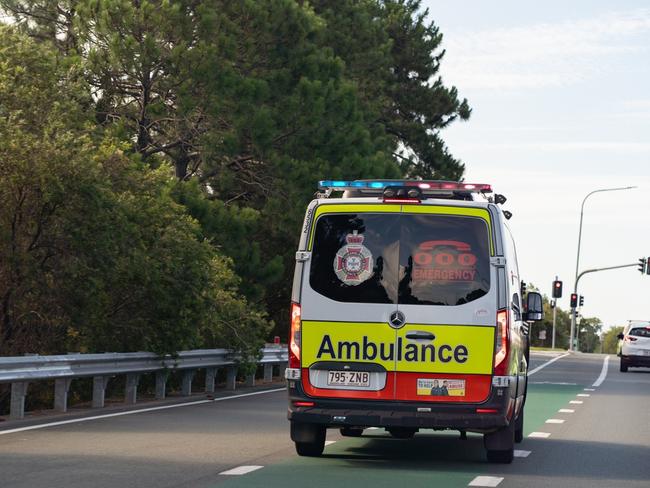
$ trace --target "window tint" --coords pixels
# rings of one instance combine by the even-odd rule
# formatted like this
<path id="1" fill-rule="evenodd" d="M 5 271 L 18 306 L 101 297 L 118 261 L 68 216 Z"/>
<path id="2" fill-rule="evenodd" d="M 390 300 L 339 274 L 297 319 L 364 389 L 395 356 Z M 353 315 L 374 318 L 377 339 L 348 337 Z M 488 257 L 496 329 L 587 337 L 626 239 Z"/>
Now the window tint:
<path id="1" fill-rule="evenodd" d="M 400 214 L 364 214 L 329 215 L 320 217 L 317 222 L 312 253 L 310 276 L 310 286 L 317 292 L 331 299 L 344 302 L 375 303 L 397 303 L 397 288 Z"/>
<path id="2" fill-rule="evenodd" d="M 468 217 L 401 214 L 365 214 L 324 215 L 317 221 L 310 270 L 310 285 L 317 292 L 331 299 L 343 302 L 444 305 L 460 305 L 477 299 L 486 294 L 490 288 L 489 242 L 487 224 L 481 219 Z"/>
<path id="3" fill-rule="evenodd" d="M 650 338 L 650 329 L 646 328 L 633 328 L 629 333 L 630 336 L 632 336 Z"/>
<path id="4" fill-rule="evenodd" d="M 481 219 L 468 217 L 429 215 L 403 215 L 401 229 L 399 303 L 410 304 L 459 305 L 478 299 L 488 292 L 490 286 L 489 241 L 486 223 Z"/>

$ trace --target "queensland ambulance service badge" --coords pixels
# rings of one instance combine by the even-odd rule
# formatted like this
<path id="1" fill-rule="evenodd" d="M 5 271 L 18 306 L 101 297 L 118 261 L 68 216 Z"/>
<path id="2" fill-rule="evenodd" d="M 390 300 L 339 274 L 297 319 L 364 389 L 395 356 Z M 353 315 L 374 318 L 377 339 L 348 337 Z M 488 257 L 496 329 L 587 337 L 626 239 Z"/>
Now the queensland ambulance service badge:
<path id="1" fill-rule="evenodd" d="M 372 276 L 373 272 L 373 258 L 371 252 L 363 245 L 364 237 L 355 231 L 351 234 L 347 234 L 346 240 L 348 244 L 342 247 L 336 254 L 334 260 L 334 270 L 338 278 L 347 285 L 355 286 L 362 283 Z"/>

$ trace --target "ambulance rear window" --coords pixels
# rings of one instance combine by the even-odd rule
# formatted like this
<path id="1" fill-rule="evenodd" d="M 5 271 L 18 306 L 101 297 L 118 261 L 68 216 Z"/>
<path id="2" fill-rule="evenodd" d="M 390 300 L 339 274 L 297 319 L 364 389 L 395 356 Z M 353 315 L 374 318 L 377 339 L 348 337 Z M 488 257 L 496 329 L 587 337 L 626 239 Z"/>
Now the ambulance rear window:
<path id="1" fill-rule="evenodd" d="M 454 306 L 470 302 L 484 296 L 490 289 L 489 238 L 487 223 L 479 218 L 460 216 L 445 216 L 429 214 L 363 214 L 326 215 L 319 218 L 316 225 L 310 272 L 310 286 L 317 292 L 333 300 L 344 302 Z"/>

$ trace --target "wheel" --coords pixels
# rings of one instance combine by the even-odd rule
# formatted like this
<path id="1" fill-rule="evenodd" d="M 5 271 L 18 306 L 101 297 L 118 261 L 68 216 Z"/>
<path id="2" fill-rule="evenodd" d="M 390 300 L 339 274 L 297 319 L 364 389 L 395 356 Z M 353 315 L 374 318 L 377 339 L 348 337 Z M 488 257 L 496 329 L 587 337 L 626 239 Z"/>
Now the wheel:
<path id="1" fill-rule="evenodd" d="M 620 372 L 627 372 L 628 370 L 628 365 L 621 357 L 620 364 Z"/>
<path id="2" fill-rule="evenodd" d="M 409 439 L 413 437 L 417 431 L 417 429 L 400 427 L 391 428 L 387 429 L 391 436 L 398 439 Z"/>
<path id="3" fill-rule="evenodd" d="M 504 427 L 495 432 L 484 434 L 484 443 L 488 461 L 492 463 L 510 464 L 513 460 L 514 454 L 515 428 L 515 422 L 511 422 L 507 427 Z"/>
<path id="4" fill-rule="evenodd" d="M 300 456 L 318 457 L 322 455 L 325 445 L 326 431 L 326 427 L 321 425 L 297 423 L 291 422 L 291 437 L 295 444 L 296 453 Z"/>
<path id="5" fill-rule="evenodd" d="M 487 458 L 490 463 L 508 464 L 512 463 L 512 461 L 514 456 L 514 452 L 513 448 L 508 450 L 487 450 Z"/>
<path id="6" fill-rule="evenodd" d="M 515 430 L 514 439 L 515 443 L 522 443 L 524 436 L 524 410 L 522 405 L 522 408 L 518 418 L 517 419 L 515 425 Z"/>
<path id="7" fill-rule="evenodd" d="M 360 437 L 363 433 L 364 428 L 348 427 L 344 427 L 340 429 L 340 432 L 342 436 L 351 437 Z"/>

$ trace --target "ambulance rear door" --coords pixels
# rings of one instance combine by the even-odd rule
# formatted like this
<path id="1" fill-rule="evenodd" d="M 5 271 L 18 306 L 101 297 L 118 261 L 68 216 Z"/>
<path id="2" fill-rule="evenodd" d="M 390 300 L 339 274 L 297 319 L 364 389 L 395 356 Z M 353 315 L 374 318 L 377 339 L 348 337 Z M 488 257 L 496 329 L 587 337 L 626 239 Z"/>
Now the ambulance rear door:
<path id="1" fill-rule="evenodd" d="M 487 209 L 463 206 L 421 204 L 403 206 L 400 227 L 398 310 L 404 322 L 403 326 L 396 328 L 396 380 L 395 399 L 406 401 L 458 403 L 479 403 L 486 400 L 490 392 L 494 357 L 497 310 L 496 268 L 490 264 L 494 252 L 494 239 L 490 214 Z"/>

